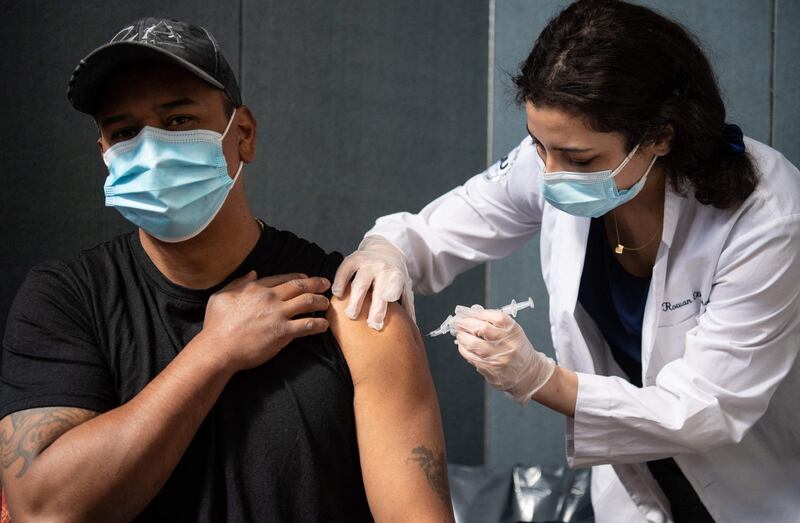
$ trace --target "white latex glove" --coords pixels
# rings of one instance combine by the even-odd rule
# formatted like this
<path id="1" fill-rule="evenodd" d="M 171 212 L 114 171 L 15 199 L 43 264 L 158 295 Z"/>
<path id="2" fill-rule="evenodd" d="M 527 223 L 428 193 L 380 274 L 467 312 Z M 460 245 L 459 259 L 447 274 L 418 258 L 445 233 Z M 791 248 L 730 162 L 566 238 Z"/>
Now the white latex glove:
<path id="1" fill-rule="evenodd" d="M 337 270 L 331 292 L 341 299 L 351 278 L 355 274 L 351 286 L 350 298 L 345 312 L 350 319 L 357 319 L 367 293 L 372 286 L 372 300 L 367 322 L 370 328 L 380 331 L 383 327 L 388 303 L 402 299 L 402 305 L 416 323 L 412 283 L 407 269 L 405 255 L 396 247 L 382 236 L 372 235 L 363 239 L 357 250 L 345 258 Z"/>
<path id="2" fill-rule="evenodd" d="M 548 381 L 555 371 L 555 362 L 547 356 L 535 350 L 519 324 L 508 315 L 498 310 L 486 310 L 478 304 L 470 308 L 459 306 L 455 308 L 455 317 L 451 321 L 460 353 L 491 385 L 504 392 L 516 402 L 525 405 L 538 390 Z"/>

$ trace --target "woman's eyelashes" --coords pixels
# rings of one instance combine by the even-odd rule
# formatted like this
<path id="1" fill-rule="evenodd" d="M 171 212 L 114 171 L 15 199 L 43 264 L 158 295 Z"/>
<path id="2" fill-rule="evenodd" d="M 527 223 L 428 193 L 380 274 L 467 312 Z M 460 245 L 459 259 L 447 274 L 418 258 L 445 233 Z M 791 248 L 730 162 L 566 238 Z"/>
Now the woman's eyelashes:
<path id="1" fill-rule="evenodd" d="M 562 158 L 567 164 L 578 167 L 585 167 L 590 165 L 595 159 L 594 157 L 587 159 L 579 159 L 573 158 L 566 154 L 563 154 Z M 547 152 L 542 145 L 534 141 L 537 152 L 542 160 L 546 160 L 547 156 Z"/>
<path id="2" fill-rule="evenodd" d="M 576 166 L 583 167 L 587 166 L 591 164 L 593 160 L 593 158 L 591 158 L 587 160 L 580 160 L 569 158 L 569 163 Z"/>

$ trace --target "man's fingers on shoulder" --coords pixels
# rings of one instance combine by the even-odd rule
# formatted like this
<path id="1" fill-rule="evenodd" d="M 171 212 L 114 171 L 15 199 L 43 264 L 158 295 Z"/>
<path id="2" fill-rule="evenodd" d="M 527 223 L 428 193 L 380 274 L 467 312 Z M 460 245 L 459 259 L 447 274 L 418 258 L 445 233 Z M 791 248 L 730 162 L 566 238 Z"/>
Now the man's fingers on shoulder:
<path id="1" fill-rule="evenodd" d="M 268 287 L 275 287 L 284 284 L 293 280 L 299 280 L 304 279 L 309 277 L 302 273 L 288 273 L 286 274 L 274 275 L 261 278 L 257 280 L 259 284 Z"/>
<path id="2" fill-rule="evenodd" d="M 298 296 L 287 301 L 284 306 L 285 310 L 289 317 L 293 317 L 300 314 L 324 311 L 328 309 L 330 303 L 327 297 L 320 294 L 312 293 L 307 293 Z"/>
<path id="3" fill-rule="evenodd" d="M 330 283 L 326 278 L 320 277 L 304 277 L 291 279 L 273 288 L 282 301 L 288 301 L 298 296 L 308 293 L 323 293 L 329 288 Z"/>
<path id="4" fill-rule="evenodd" d="M 303 318 L 301 319 L 291 320 L 288 324 L 288 332 L 292 339 L 311 335 L 320 334 L 326 332 L 330 326 L 329 321 L 325 318 Z"/>

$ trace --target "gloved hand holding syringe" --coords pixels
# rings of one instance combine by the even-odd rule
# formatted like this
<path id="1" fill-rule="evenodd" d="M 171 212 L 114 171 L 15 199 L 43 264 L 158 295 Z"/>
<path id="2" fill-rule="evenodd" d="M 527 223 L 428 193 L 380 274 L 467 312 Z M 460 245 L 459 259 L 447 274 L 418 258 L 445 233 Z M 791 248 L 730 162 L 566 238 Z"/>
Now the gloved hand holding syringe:
<path id="1" fill-rule="evenodd" d="M 518 311 L 528 308 L 534 308 L 534 303 L 531 297 L 526 300 L 519 303 L 512 299 L 511 303 L 500 308 L 500 311 L 511 316 L 511 317 L 515 318 Z M 453 316 L 449 315 L 438 329 L 429 332 L 426 336 L 433 337 L 448 333 L 455 335 L 454 334 L 454 330 L 451 323 Z"/>
<path id="2" fill-rule="evenodd" d="M 455 308 L 455 315 L 447 318 L 438 329 L 428 334 L 434 336 L 446 333 L 453 334 L 459 352 L 492 386 L 504 392 L 515 401 L 523 405 L 530 401 L 535 393 L 551 378 L 556 369 L 555 361 L 541 352 L 536 351 L 520 325 L 514 319 L 518 311 L 527 308 L 534 308 L 533 300 L 529 297 L 527 301 L 518 303 L 513 300 L 510 304 L 498 309 L 485 309 L 479 305 L 469 307 L 459 306 Z"/>

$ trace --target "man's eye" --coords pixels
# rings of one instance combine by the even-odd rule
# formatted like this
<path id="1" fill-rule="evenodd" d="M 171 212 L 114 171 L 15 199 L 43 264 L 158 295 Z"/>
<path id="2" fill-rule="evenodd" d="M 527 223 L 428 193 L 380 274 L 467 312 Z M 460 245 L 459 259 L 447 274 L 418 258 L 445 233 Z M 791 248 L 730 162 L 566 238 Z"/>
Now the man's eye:
<path id="1" fill-rule="evenodd" d="M 122 141 L 130 139 L 134 137 L 138 134 L 138 130 L 134 128 L 125 128 L 114 131 L 111 135 L 111 141 L 113 142 Z"/>
<path id="2" fill-rule="evenodd" d="M 167 122 L 167 127 L 171 127 L 178 126 L 182 125 L 192 120 L 192 118 L 188 116 L 176 116 L 171 118 Z"/>

